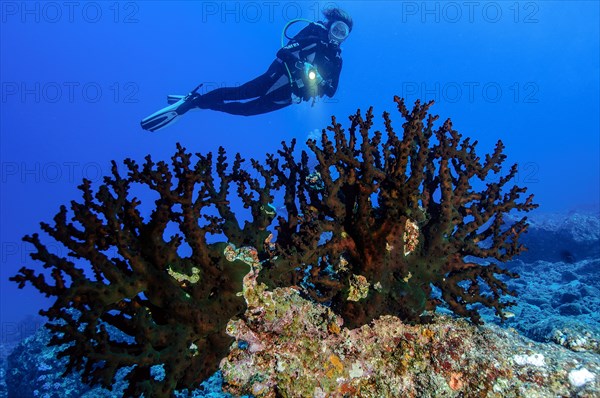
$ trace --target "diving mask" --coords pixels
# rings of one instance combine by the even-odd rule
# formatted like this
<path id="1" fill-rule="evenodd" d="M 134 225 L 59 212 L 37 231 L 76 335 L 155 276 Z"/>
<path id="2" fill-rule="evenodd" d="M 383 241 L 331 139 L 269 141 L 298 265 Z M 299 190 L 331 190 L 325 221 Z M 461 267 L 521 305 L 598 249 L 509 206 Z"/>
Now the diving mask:
<path id="1" fill-rule="evenodd" d="M 334 21 L 330 27 L 329 32 L 329 36 L 330 40 L 335 41 L 339 43 L 343 42 L 348 36 L 350 32 L 350 30 L 348 26 L 345 22 L 341 21 Z"/>

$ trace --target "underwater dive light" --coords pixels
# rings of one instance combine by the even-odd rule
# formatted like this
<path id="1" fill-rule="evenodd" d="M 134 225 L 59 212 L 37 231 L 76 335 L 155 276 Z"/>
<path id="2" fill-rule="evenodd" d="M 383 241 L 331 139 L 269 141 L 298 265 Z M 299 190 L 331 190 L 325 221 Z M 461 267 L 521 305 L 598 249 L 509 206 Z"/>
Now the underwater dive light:
<path id="1" fill-rule="evenodd" d="M 317 84 L 321 82 L 317 81 L 320 76 L 316 67 L 305 61 L 304 66 L 304 71 L 305 75 L 311 83 L 311 85 L 314 81 Z"/>

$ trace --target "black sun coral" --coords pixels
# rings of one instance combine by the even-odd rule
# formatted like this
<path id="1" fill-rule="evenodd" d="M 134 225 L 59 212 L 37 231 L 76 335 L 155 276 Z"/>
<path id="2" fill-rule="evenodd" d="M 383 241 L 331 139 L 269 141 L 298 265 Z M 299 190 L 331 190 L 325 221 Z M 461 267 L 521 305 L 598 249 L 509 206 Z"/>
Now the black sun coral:
<path id="1" fill-rule="evenodd" d="M 322 134 L 320 146 L 313 139 L 307 142 L 316 159 L 316 167 L 309 167 L 309 155 L 303 151 L 298 162 L 294 156 L 295 140 L 263 163 L 251 160 L 254 177 L 244 169 L 244 160 L 237 154 L 230 170 L 222 147 L 214 163 L 211 155 L 197 154 L 196 164 L 180 145 L 170 165 L 147 158 L 142 166 L 126 159 L 127 177 L 121 176 L 114 161 L 111 174 L 94 194 L 89 180 L 82 183 L 83 202 L 71 202 L 71 216 L 64 205 L 54 219 L 54 226 L 43 223 L 42 230 L 69 249 L 69 259 L 50 253 L 37 234 L 23 238 L 37 248 L 31 256 L 49 270 L 53 283 L 48 282 L 45 275 L 24 267 L 11 279 L 23 287 L 28 281 L 56 302 L 41 314 L 49 317 L 53 345 L 67 344 L 59 356 L 69 356 L 68 370 L 83 370 L 84 381 L 110 387 L 118 370 L 129 365 L 127 396 L 170 397 L 175 389 L 192 388 L 217 369 L 219 360 L 227 354 L 231 340 L 224 332 L 229 318 L 243 315 L 242 279 L 249 269 L 243 260 L 228 261 L 223 251 L 245 247 L 263 266 L 258 278 L 271 287 L 296 285 L 308 298 L 330 305 L 350 327 L 360 326 L 385 313 L 413 322 L 443 301 L 455 313 L 480 323 L 475 303 L 494 309 L 501 318 L 510 302 L 502 301 L 502 295 L 515 295 L 497 275 L 517 277 L 493 263 L 482 266 L 481 260 L 507 261 L 524 250 L 517 240 L 527 228 L 526 219 L 505 226 L 505 215 L 514 210 L 527 212 L 537 207 L 530 196 L 521 201 L 525 188 L 513 187 L 503 192 L 517 171 L 516 165 L 496 182 L 487 182 L 490 173 L 499 173 L 505 157 L 502 142 L 482 161 L 475 153 L 476 143 L 454 131 L 450 119 L 434 129 L 437 116 L 427 115 L 432 102 L 407 109 L 402 99 L 394 97 L 404 121 L 401 137 L 395 132 L 388 112 L 383 114 L 385 132 L 372 132 L 373 108 L 363 116 L 360 111 L 351 116 L 347 134 L 336 120 Z M 144 219 L 139 208 L 141 201 L 132 195 L 140 189 L 145 190 L 143 198 L 156 197 L 151 215 Z M 242 227 L 230 203 L 236 198 L 250 213 Z M 287 214 L 277 216 L 271 204 L 276 196 L 282 200 Z M 165 378 L 153 378 L 153 366 L 163 366 Z M 274 235 L 267 230 L 277 217 Z M 116 338 L 112 330 L 119 330 L 126 338 Z"/>

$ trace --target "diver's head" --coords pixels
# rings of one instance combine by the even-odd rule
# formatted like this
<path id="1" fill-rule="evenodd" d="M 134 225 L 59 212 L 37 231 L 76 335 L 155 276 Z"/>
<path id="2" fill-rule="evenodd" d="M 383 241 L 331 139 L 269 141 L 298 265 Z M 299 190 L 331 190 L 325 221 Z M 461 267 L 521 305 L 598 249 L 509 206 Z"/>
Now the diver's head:
<path id="1" fill-rule="evenodd" d="M 338 8 L 328 8 L 323 10 L 323 14 L 327 20 L 326 26 L 329 32 L 329 40 L 339 45 L 347 38 L 353 27 L 353 23 L 352 19 L 348 13 Z"/>

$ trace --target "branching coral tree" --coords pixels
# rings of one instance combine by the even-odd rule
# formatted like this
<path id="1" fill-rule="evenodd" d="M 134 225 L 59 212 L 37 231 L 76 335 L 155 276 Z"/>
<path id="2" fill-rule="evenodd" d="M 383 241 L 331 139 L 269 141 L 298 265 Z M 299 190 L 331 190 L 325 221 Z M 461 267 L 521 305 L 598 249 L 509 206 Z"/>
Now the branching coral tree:
<path id="1" fill-rule="evenodd" d="M 113 161 L 112 176 L 107 178 L 94 195 L 89 180 L 82 183 L 83 202 L 71 202 L 71 216 L 64 205 L 54 219 L 54 226 L 42 222 L 42 230 L 69 249 L 69 259 L 50 253 L 37 234 L 25 237 L 37 250 L 32 256 L 50 270 L 53 283 L 48 282 L 43 273 L 37 274 L 32 269 L 22 268 L 20 274 L 11 278 L 22 287 L 28 281 L 47 296 L 57 297 L 54 305 L 41 313 L 52 321 L 48 326 L 53 333 L 52 345 L 68 344 L 59 356 L 69 356 L 68 370 L 83 370 L 84 382 L 110 387 L 119 368 L 134 366 L 127 376 L 127 396 L 138 397 L 143 393 L 148 397 L 170 396 L 175 388 L 192 388 L 216 370 L 220 359 L 226 355 L 232 339 L 224 333 L 228 319 L 243 313 L 245 306 L 243 298 L 236 294 L 242 289 L 242 278 L 250 269 L 240 261 L 232 263 L 225 260 L 223 254 L 226 244 L 260 246 L 268 234 L 266 228 L 274 216 L 264 210 L 271 199 L 268 178 L 261 183 L 241 167 L 243 159 L 237 156 L 229 173 L 224 150 L 220 149 L 214 171 L 212 155 L 197 155 L 199 160 L 192 165 L 191 156 L 179 145 L 170 167 L 166 162 L 154 163 L 149 156 L 141 167 L 132 160 L 125 160 L 128 176 L 122 177 Z M 251 213 L 251 220 L 241 227 L 230 207 L 228 193 L 230 186 L 237 186 L 237 194 Z M 131 196 L 132 187 L 145 188 L 145 197 L 149 196 L 148 188 L 157 195 L 154 211 L 145 219 L 139 210 L 140 200 Z M 152 366 L 163 365 L 165 375 L 163 381 L 152 376 Z M 123 332 L 128 339 L 117 338 L 110 328 Z M 227 238 L 224 242 L 210 243 L 223 235 Z M 184 255 L 183 242 L 187 243 L 189 255 Z M 173 235 L 167 238 L 171 227 L 176 227 Z M 258 164 L 260 174 L 269 175 Z"/>
<path id="2" fill-rule="evenodd" d="M 266 158 L 266 162 L 250 161 L 256 177 L 244 169 L 244 160 L 237 154 L 230 170 L 222 147 L 214 163 L 211 155 L 196 154 L 197 162 L 179 145 L 170 165 L 147 158 L 143 166 L 126 159 L 127 176 L 121 176 L 114 161 L 111 174 L 94 194 L 90 181 L 82 183 L 83 202 L 72 202 L 70 212 L 63 206 L 51 225 L 42 222 L 42 230 L 69 249 L 69 258 L 50 253 L 37 234 L 23 238 L 37 248 L 31 257 L 42 262 L 51 277 L 24 267 L 12 279 L 22 287 L 29 282 L 44 294 L 57 298 L 50 308 L 40 312 L 51 320 L 52 344 L 63 346 L 60 356 L 69 358 L 67 371 L 82 370 L 84 381 L 111 387 L 118 369 L 130 366 L 126 396 L 171 397 L 175 389 L 194 387 L 217 368 L 218 362 L 227 352 L 231 341 L 224 332 L 229 319 L 243 314 L 242 281 L 250 263 L 262 262 L 259 278 L 271 287 L 295 285 L 311 299 L 330 305 L 350 327 L 360 326 L 386 313 L 410 321 L 419 320 L 424 312 L 443 302 L 455 313 L 480 323 L 476 304 L 494 309 L 502 319 L 511 302 L 503 301 L 503 295 L 513 295 L 501 277 L 517 277 L 494 263 L 482 264 L 482 260 L 507 261 L 524 250 L 517 239 L 527 229 L 526 218 L 507 226 L 503 220 L 510 211 L 529 211 L 537 207 L 530 196 L 522 200 L 523 187 L 506 188 L 518 170 L 515 165 L 496 182 L 488 182 L 490 175 L 499 173 L 505 158 L 500 140 L 493 153 L 482 160 L 475 153 L 476 144 L 453 130 L 450 119 L 434 129 L 435 117 L 427 113 L 432 103 L 417 103 L 410 112 L 399 97 L 394 98 L 405 121 L 402 136 L 396 134 L 388 113 L 383 114 L 386 138 L 379 130 L 372 133 L 373 111 L 352 115 L 347 133 L 336 120 L 322 134 L 320 147 L 314 139 L 307 142 L 316 159 L 316 168 L 309 167 L 309 155 L 303 151 L 298 161 L 294 155 L 295 141 Z M 151 214 L 145 218 L 132 192 L 142 187 L 157 197 Z M 282 199 L 287 215 L 277 217 L 275 238 L 268 229 L 276 215 L 271 203 L 276 195 Z M 242 226 L 230 203 L 234 195 L 251 215 Z M 155 366 L 163 366 L 164 377 L 155 377 Z M 251 262 L 234 254 L 248 252 Z M 126 337 L 116 337 L 115 329 Z"/>
<path id="3" fill-rule="evenodd" d="M 479 191 L 473 187 L 474 181 L 485 183 L 491 173 L 499 173 L 505 157 L 502 142 L 498 141 L 495 150 L 482 161 L 475 153 L 476 143 L 454 131 L 450 119 L 434 130 L 436 117 L 427 113 L 433 102 L 422 105 L 418 101 L 410 112 L 402 99 L 395 97 L 398 109 L 405 120 L 402 138 L 395 133 L 389 113 L 383 113 L 387 141 L 379 130 L 371 134 L 373 122 L 372 107 L 363 118 L 360 111 L 350 117 L 351 124 L 347 134 L 335 118 L 328 130 L 333 133 L 333 141 L 324 129 L 319 147 L 314 139 L 307 143 L 317 159 L 316 171 L 309 175 L 305 153 L 300 163 L 294 163 L 289 147 L 280 152 L 287 160 L 279 178 L 298 191 L 300 211 L 290 195 L 285 202 L 291 217 L 279 219 L 279 250 L 283 255 L 264 271 L 263 280 L 270 284 L 282 279 L 276 262 L 283 262 L 286 275 L 295 275 L 286 283 L 295 283 L 301 278 L 292 266 L 304 274 L 305 293 L 316 300 L 328 303 L 343 316 L 348 326 L 359 326 L 383 314 L 394 314 L 406 320 L 415 320 L 427 309 L 432 309 L 441 302 L 432 296 L 432 287 L 438 288 L 442 298 L 452 311 L 479 323 L 479 312 L 469 304 L 480 304 L 494 309 L 501 318 L 505 317 L 503 309 L 513 303 L 500 300 L 504 294 L 515 295 L 496 275 L 516 276 L 493 263 L 484 265 L 466 259 L 473 258 L 506 261 L 524 250 L 517 240 L 527 227 L 526 217 L 506 228 L 503 217 L 512 210 L 529 211 L 536 207 L 531 196 L 519 201 L 525 189 L 514 186 L 504 193 L 504 189 L 518 171 L 514 164 L 507 174 Z"/>

